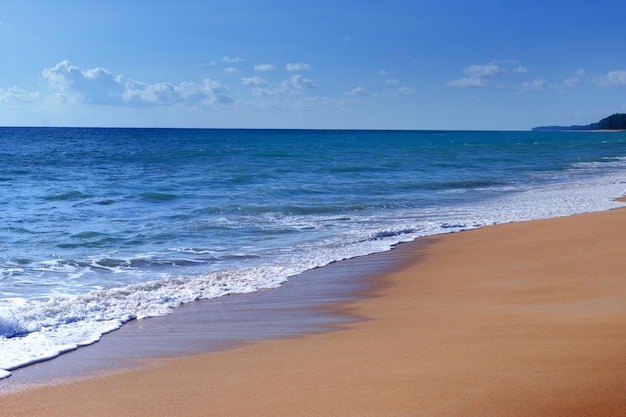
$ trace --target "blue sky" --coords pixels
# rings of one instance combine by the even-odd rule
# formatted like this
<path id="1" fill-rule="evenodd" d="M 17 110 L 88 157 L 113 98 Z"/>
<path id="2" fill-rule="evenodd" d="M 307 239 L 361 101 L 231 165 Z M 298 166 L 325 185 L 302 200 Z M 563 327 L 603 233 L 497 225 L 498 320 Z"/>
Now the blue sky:
<path id="1" fill-rule="evenodd" d="M 108 0 L 22 0 L 3 3 L 0 10 L 0 125 L 39 126 L 119 126 L 154 127 L 419 129 L 522 130 L 545 124 L 588 124 L 616 112 L 626 112 L 626 26 L 623 22 L 626 6 L 622 0 L 570 1 L 447 0 L 427 1 L 324 0 L 303 2 L 280 0 Z"/>

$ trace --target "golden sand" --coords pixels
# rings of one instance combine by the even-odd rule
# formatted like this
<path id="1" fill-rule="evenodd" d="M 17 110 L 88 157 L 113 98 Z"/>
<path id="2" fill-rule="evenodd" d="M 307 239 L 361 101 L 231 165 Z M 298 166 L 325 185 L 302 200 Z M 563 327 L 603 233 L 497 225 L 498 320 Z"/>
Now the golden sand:
<path id="1" fill-rule="evenodd" d="M 304 336 L 296 339 L 260 342 L 227 351 L 167 360 L 156 360 L 149 367 L 56 386 L 34 389 L 0 397 L 1 416 L 104 416 L 356 416 L 470 416 L 474 417 L 537 416 L 626 416 L 626 208 L 613 211 L 548 220 L 506 224 L 421 240 L 392 250 L 390 255 L 405 259 L 403 267 L 379 277 L 380 284 L 368 299 L 345 303 L 344 310 L 365 319 L 345 326 L 345 330 Z"/>

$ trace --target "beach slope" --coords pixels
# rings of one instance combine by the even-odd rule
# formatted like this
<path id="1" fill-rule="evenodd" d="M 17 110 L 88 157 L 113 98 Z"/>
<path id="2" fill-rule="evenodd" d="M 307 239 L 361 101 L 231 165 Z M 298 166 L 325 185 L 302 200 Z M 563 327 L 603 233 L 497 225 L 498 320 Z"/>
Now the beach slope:
<path id="1" fill-rule="evenodd" d="M 498 416 L 626 416 L 626 208 L 612 211 L 547 220 L 499 225 L 406 243 L 388 253 L 405 259 L 401 267 L 382 276 L 370 297 L 343 305 L 345 312 L 364 318 L 339 331 L 309 335 L 294 339 L 258 342 L 228 351 L 157 361 L 144 368 L 118 374 L 20 392 L 0 397 L 2 416 L 268 416 Z"/>

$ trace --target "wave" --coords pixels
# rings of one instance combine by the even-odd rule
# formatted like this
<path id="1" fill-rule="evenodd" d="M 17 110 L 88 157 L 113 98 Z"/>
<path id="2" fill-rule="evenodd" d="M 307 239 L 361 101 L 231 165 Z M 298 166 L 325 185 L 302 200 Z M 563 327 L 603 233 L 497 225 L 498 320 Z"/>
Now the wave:
<path id="1" fill-rule="evenodd" d="M 69 350 L 94 343 L 104 334 L 117 329 L 130 320 L 166 315 L 174 308 L 196 300 L 220 297 L 225 295 L 247 293 L 263 288 L 274 288 L 286 281 L 288 273 L 280 268 L 257 268 L 248 270 L 215 272 L 193 277 L 170 278 L 133 284 L 122 287 L 92 291 L 86 294 L 69 297 L 54 297 L 45 302 L 33 300 L 14 306 L 0 306 L 0 340 L 3 346 L 3 354 L 0 360 L 0 372 L 13 370 L 23 366 L 53 358 Z"/>
<path id="2" fill-rule="evenodd" d="M 145 200 L 155 202 L 160 202 L 171 201 L 179 198 L 179 196 L 175 194 L 168 193 L 154 192 L 146 192 L 140 194 L 140 197 Z"/>
<path id="3" fill-rule="evenodd" d="M 71 191 L 60 194 L 56 194 L 48 195 L 43 197 L 44 200 L 53 201 L 75 201 L 84 200 L 94 197 L 90 195 L 86 194 L 79 191 Z"/>

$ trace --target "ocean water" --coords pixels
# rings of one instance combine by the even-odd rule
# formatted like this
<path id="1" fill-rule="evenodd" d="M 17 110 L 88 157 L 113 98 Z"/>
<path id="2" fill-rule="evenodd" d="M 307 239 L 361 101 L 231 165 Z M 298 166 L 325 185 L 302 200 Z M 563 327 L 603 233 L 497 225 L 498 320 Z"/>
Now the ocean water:
<path id="1" fill-rule="evenodd" d="M 165 315 L 184 303 L 279 286 L 291 276 L 339 260 L 387 250 L 400 242 L 504 222 L 545 218 L 610 209 L 622 205 L 612 200 L 626 194 L 626 133 L 578 132 L 343 131 L 30 128 L 0 128 L 0 378 L 9 376 L 11 370 L 96 342 L 103 334 L 119 328 L 129 320 Z"/>

